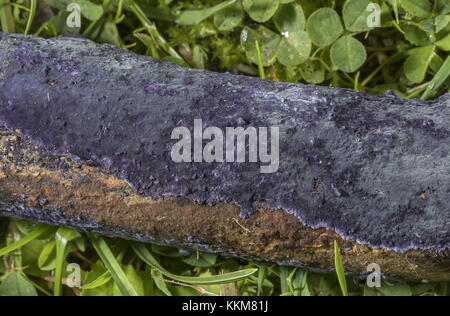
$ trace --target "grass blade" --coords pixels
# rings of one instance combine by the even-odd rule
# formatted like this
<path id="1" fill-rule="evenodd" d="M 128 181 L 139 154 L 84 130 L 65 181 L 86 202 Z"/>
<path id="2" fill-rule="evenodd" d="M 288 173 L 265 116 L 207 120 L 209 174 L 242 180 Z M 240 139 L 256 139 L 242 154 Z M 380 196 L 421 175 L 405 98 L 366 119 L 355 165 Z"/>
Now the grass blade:
<path id="1" fill-rule="evenodd" d="M 81 287 L 82 290 L 90 290 L 95 289 L 108 283 L 112 278 L 111 274 L 107 271 L 92 282 Z"/>
<path id="2" fill-rule="evenodd" d="M 3 32 L 8 33 L 15 33 L 15 29 L 14 20 L 11 7 L 10 2 L 9 0 L 0 0 L 0 19 L 2 30 Z"/>
<path id="3" fill-rule="evenodd" d="M 236 0 L 230 0 L 228 1 L 222 2 L 217 5 L 216 6 L 201 10 L 187 10 L 182 12 L 176 21 L 181 25 L 196 25 L 200 23 L 210 17 L 222 10 L 228 7 L 236 2 Z"/>
<path id="4" fill-rule="evenodd" d="M 430 98 L 444 83 L 450 76 L 450 56 L 448 56 L 446 60 L 438 72 L 428 86 L 421 99 L 426 100 Z"/>
<path id="5" fill-rule="evenodd" d="M 266 264 L 260 264 L 259 267 L 258 279 L 257 286 L 257 296 L 262 296 L 263 292 L 263 285 L 267 275 L 267 268 Z"/>
<path id="6" fill-rule="evenodd" d="M 98 254 L 101 259 L 114 280 L 117 284 L 121 292 L 125 296 L 138 296 L 138 294 L 128 279 L 120 264 L 118 262 L 111 251 L 106 242 L 103 238 L 97 235 L 93 234 L 88 234 L 89 238 Z"/>
<path id="7" fill-rule="evenodd" d="M 138 39 L 147 47 L 149 52 L 151 52 L 151 56 L 154 58 L 160 59 L 160 56 L 157 50 L 157 43 L 155 43 L 153 38 L 150 36 L 145 34 L 139 33 L 135 33 L 134 36 Z"/>
<path id="8" fill-rule="evenodd" d="M 290 267 L 282 266 L 280 266 L 280 281 L 281 291 L 282 295 L 286 295 L 290 294 L 290 289 L 288 284 L 288 280 L 290 272 Z"/>
<path id="9" fill-rule="evenodd" d="M 153 22 L 149 20 L 143 11 L 137 3 L 133 0 L 129 1 L 130 9 L 145 27 L 148 32 L 169 55 L 178 59 L 184 60 L 177 52 L 177 51 L 170 46 L 158 30 Z"/>
<path id="10" fill-rule="evenodd" d="M 152 277 L 155 283 L 158 288 L 162 292 L 167 296 L 172 296 L 172 295 L 168 288 L 166 283 L 163 278 L 163 274 L 160 271 L 156 269 L 152 269 L 151 272 Z"/>
<path id="11" fill-rule="evenodd" d="M 255 273 L 259 269 L 246 269 L 238 271 L 215 276 L 205 277 L 190 277 L 178 276 L 173 274 L 169 272 L 160 265 L 145 245 L 141 244 L 137 244 L 133 243 L 132 247 L 138 257 L 147 264 L 154 269 L 158 270 L 164 275 L 174 280 L 185 283 L 197 285 L 213 285 L 229 283 L 235 282 L 248 277 Z"/>
<path id="12" fill-rule="evenodd" d="M 54 292 L 54 296 L 62 296 L 62 276 L 65 257 L 68 243 L 68 239 L 62 233 L 60 228 L 55 235 L 56 243 L 56 254 L 55 273 Z"/>
<path id="13" fill-rule="evenodd" d="M 256 41 L 256 47 L 258 63 L 258 67 L 259 75 L 261 79 L 265 79 L 265 72 L 264 68 L 263 63 L 260 46 L 258 41 Z"/>
<path id="14" fill-rule="evenodd" d="M 26 28 L 24 32 L 25 35 L 28 35 L 31 29 L 32 23 L 33 23 L 37 8 L 37 0 L 30 0 L 30 10 L 27 23 Z"/>
<path id="15" fill-rule="evenodd" d="M 337 242 L 335 241 L 334 243 L 335 261 L 336 272 L 342 292 L 343 296 L 348 296 L 348 289 L 345 274 L 341 256 L 340 253 L 340 248 Z"/>
<path id="16" fill-rule="evenodd" d="M 56 248 L 55 273 L 55 277 L 54 296 L 62 296 L 62 280 L 64 264 L 67 254 L 67 247 L 69 242 L 81 237 L 80 233 L 74 230 L 66 228 L 59 228 L 55 234 Z"/>
<path id="17" fill-rule="evenodd" d="M 54 228 L 46 225 L 39 225 L 36 229 L 25 236 L 20 240 L 2 249 L 0 249 L 0 257 L 1 257 L 14 251 L 24 246 L 30 242 L 36 239 L 45 234 L 49 233 Z"/>

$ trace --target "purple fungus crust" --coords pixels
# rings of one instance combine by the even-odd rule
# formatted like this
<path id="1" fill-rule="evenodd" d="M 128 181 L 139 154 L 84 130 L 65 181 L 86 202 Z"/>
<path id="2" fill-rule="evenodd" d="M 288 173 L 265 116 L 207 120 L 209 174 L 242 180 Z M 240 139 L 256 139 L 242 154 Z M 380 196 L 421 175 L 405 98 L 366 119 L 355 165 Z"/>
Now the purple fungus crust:
<path id="1" fill-rule="evenodd" d="M 252 216 L 260 204 L 295 215 L 304 224 L 313 228 L 323 227 L 335 231 L 346 239 L 374 247 L 403 251 L 414 249 L 444 250 L 450 248 L 450 99 L 446 96 L 434 102 L 401 99 L 391 96 L 373 96 L 349 90 L 265 81 L 254 78 L 186 69 L 174 64 L 139 56 L 108 46 L 100 46 L 86 40 L 70 38 L 44 39 L 2 34 L 0 41 L 0 121 L 12 130 L 19 129 L 36 144 L 55 153 L 67 154 L 83 163 L 98 167 L 111 174 L 126 180 L 137 193 L 157 199 L 168 197 L 183 197 L 201 204 L 215 205 L 221 202 L 233 203 L 240 207 L 242 217 Z M 194 119 L 202 119 L 204 127 L 280 127 L 280 169 L 274 174 L 260 174 L 260 163 L 174 163 L 169 155 L 175 142 L 170 136 L 174 128 L 183 126 L 193 129 Z"/>

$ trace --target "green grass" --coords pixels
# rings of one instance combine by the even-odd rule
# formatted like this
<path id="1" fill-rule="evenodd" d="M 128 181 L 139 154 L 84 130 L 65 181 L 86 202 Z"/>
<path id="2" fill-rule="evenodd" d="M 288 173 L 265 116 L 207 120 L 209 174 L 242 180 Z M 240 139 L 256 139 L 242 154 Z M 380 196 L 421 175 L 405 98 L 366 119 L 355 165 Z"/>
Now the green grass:
<path id="1" fill-rule="evenodd" d="M 287 10 L 273 10 L 274 1 L 263 2 L 267 10 L 259 11 L 246 4 L 246 12 L 239 5 L 240 1 L 204 0 L 182 1 L 160 0 L 98 0 L 82 1 L 82 29 L 69 29 L 65 22 L 70 13 L 65 10 L 67 4 L 78 0 L 44 0 L 52 8 L 53 14 L 43 14 L 42 0 L 0 0 L 0 25 L 3 32 L 15 32 L 50 37 L 71 33 L 77 34 L 101 43 L 109 43 L 140 54 L 177 62 L 186 67 L 232 72 L 257 76 L 270 80 L 316 84 L 355 89 L 377 95 L 390 90 L 400 97 L 433 99 L 450 90 L 450 23 L 433 24 L 432 17 L 449 14 L 444 2 L 431 0 L 430 9 L 418 11 L 418 7 L 403 6 L 401 1 L 376 0 L 382 9 L 381 28 L 368 29 L 359 22 L 350 21 L 355 12 L 352 1 L 344 8 L 344 0 L 298 0 L 288 4 Z M 433 296 L 450 294 L 448 284 L 413 284 L 384 282 L 382 288 L 377 290 L 366 288 L 365 281 L 344 275 L 345 267 L 342 263 L 345 255 L 335 244 L 337 274 L 316 274 L 296 268 L 248 262 L 174 248 L 138 244 L 117 239 L 109 240 L 92 234 L 86 235 L 67 229 L 33 224 L 11 219 L 0 219 L 0 295 L 163 295 L 218 295 L 229 293 L 252 296 L 263 295 L 301 296 L 332 295 L 379 295 Z M 344 30 L 334 38 L 321 38 L 323 34 L 330 36 L 330 32 L 309 16 L 322 7 L 332 7 L 346 23 L 333 20 L 329 27 Z M 351 36 L 358 41 L 347 41 L 347 55 L 333 48 L 342 36 Z M 81 279 L 80 287 L 68 287 L 73 277 Z M 293 42 L 285 35 L 290 33 L 290 38 L 301 36 L 302 42 Z M 80 267 L 79 275 L 70 268 L 74 263 Z M 298 12 L 294 17 L 283 16 L 287 12 Z M 364 46 L 367 53 L 363 55 L 359 42 Z M 423 57 L 424 52 L 433 53 Z"/>
<path id="2" fill-rule="evenodd" d="M 336 272 L 340 286 L 342 293 L 343 296 L 349 296 L 348 287 L 347 283 L 343 264 L 340 252 L 341 250 L 339 246 L 335 240 L 334 244 L 335 256 L 335 266 Z"/>

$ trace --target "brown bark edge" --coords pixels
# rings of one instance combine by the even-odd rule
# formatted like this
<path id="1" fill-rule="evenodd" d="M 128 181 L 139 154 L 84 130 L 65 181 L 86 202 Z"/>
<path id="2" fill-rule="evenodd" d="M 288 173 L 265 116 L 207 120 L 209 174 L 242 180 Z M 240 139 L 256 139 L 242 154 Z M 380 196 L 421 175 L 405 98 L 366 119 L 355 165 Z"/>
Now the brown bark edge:
<path id="1" fill-rule="evenodd" d="M 154 200 L 136 194 L 124 180 L 108 174 L 97 168 L 76 163 L 74 159 L 63 155 L 57 156 L 29 143 L 18 130 L 13 132 L 0 126 L 0 215 L 30 219 L 60 226 L 62 222 L 44 212 L 58 213 L 58 218 L 68 218 L 68 226 L 84 231 L 94 231 L 112 236 L 149 241 L 159 244 L 194 248 L 249 260 L 257 260 L 304 267 L 314 271 L 332 271 L 334 266 L 333 244 L 336 240 L 343 249 L 342 255 L 346 271 L 362 276 L 367 272 L 367 266 L 372 263 L 379 264 L 384 275 L 411 280 L 450 281 L 450 251 L 441 252 L 413 250 L 402 253 L 384 249 L 376 249 L 342 239 L 340 235 L 328 229 L 312 229 L 301 224 L 296 217 L 285 212 L 261 207 L 257 214 L 247 219 L 240 219 L 238 207 L 233 204 L 222 203 L 215 206 L 200 205 L 184 198 L 167 197 L 163 200 Z M 26 215 L 26 209 L 32 209 L 40 214 L 36 219 Z"/>

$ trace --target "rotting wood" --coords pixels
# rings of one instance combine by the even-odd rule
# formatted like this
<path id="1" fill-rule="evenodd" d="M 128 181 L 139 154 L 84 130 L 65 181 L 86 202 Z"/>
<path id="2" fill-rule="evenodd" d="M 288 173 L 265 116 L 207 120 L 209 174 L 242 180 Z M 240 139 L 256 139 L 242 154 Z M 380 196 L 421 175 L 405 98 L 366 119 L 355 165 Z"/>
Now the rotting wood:
<path id="1" fill-rule="evenodd" d="M 1 34 L 0 42 L 0 214 L 136 240 L 192 248 L 249 259 L 301 266 L 318 271 L 331 271 L 333 267 L 333 243 L 336 239 L 344 250 L 343 259 L 348 271 L 362 275 L 370 263 L 378 263 L 384 274 L 414 280 L 450 281 L 449 231 L 450 163 L 450 109 L 448 96 L 433 102 L 400 99 L 392 96 L 371 96 L 348 90 L 267 82 L 259 79 L 191 70 L 79 39 L 42 39 Z M 277 174 L 261 174 L 258 164 L 195 163 L 177 164 L 170 160 L 171 131 L 178 126 L 191 126 L 194 119 L 202 119 L 207 126 L 280 127 L 280 165 Z"/>

